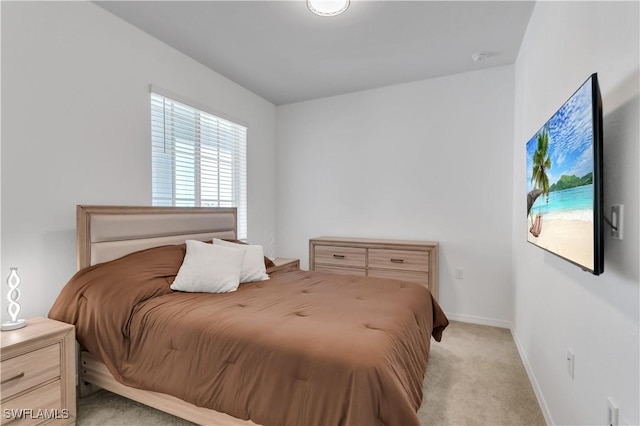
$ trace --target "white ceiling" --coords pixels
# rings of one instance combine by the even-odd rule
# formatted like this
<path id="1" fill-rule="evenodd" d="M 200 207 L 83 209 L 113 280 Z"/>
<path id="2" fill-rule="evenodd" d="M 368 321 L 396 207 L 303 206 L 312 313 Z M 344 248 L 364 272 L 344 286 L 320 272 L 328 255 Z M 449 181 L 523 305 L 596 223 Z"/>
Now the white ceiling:
<path id="1" fill-rule="evenodd" d="M 304 0 L 284 1 L 98 1 L 100 6 L 271 102 L 278 105 L 367 89 L 514 63 L 534 5 L 531 1 L 376 1 L 353 0 L 345 13 L 336 17 L 319 17 L 308 11 Z M 473 62 L 471 55 L 480 51 L 487 52 L 488 56 L 483 62 Z"/>

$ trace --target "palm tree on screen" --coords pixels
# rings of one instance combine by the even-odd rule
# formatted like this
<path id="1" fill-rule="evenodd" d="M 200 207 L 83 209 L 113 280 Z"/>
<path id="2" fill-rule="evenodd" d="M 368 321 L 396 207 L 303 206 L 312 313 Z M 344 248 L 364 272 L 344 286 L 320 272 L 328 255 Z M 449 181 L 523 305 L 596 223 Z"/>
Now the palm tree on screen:
<path id="1" fill-rule="evenodd" d="M 548 203 L 549 191 L 549 179 L 546 171 L 551 169 L 551 160 L 548 154 L 549 137 L 547 129 L 543 127 L 542 131 L 537 134 L 537 149 L 533 157 L 533 163 L 532 182 L 535 189 L 540 189 L 546 197 Z"/>
<path id="2" fill-rule="evenodd" d="M 532 199 L 529 205 L 528 202 L 528 213 L 536 198 L 540 195 L 545 195 L 547 203 L 549 200 L 549 179 L 547 174 L 547 170 L 551 169 L 551 160 L 548 154 L 549 137 L 547 129 L 544 128 L 536 135 L 537 139 L 537 149 L 533 156 L 533 167 L 531 180 L 534 189 L 530 193 Z"/>

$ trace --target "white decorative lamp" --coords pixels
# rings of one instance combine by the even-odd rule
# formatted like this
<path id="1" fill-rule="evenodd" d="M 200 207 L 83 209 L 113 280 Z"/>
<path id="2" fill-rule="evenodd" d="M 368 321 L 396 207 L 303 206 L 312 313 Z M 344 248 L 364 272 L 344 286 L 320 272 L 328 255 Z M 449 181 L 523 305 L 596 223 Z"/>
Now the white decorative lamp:
<path id="1" fill-rule="evenodd" d="M 329 17 L 338 15 L 346 11 L 350 4 L 350 0 L 307 0 L 307 6 L 309 10 L 317 15 Z"/>
<path id="2" fill-rule="evenodd" d="M 9 288 L 7 295 L 8 304 L 7 311 L 11 318 L 11 321 L 4 322 L 1 326 L 2 331 L 14 330 L 26 326 L 26 320 L 17 318 L 20 311 L 20 306 L 18 302 L 20 295 L 20 291 L 18 288 L 21 282 L 21 279 L 17 272 L 17 267 L 10 267 L 10 274 L 7 281 Z"/>

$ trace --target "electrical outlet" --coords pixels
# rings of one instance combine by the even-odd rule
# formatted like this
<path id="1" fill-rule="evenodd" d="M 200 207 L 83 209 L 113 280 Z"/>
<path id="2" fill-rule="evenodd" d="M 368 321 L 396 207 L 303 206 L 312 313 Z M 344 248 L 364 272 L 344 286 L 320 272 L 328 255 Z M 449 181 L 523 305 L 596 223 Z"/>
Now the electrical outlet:
<path id="1" fill-rule="evenodd" d="M 459 280 L 465 279 L 464 278 L 464 269 L 462 268 L 455 268 L 455 278 Z"/>
<path id="2" fill-rule="evenodd" d="M 618 426 L 618 418 L 619 410 L 615 403 L 613 402 L 611 398 L 607 398 L 607 422 L 606 424 L 610 426 Z"/>
<path id="3" fill-rule="evenodd" d="M 566 361 L 567 359 L 567 371 L 572 380 L 574 379 L 574 373 L 575 355 L 570 349 L 569 351 L 568 349 Z"/>

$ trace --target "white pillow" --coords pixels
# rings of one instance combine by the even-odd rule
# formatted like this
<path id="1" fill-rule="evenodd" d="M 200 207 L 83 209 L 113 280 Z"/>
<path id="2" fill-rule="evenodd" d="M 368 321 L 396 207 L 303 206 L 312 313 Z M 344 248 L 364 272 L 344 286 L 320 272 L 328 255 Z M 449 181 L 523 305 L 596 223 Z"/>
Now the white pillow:
<path id="1" fill-rule="evenodd" d="M 243 250 L 245 252 L 245 256 L 240 276 L 240 283 L 244 283 L 268 280 L 269 279 L 264 262 L 264 256 L 263 247 L 259 245 L 238 244 L 218 239 L 213 239 L 213 244 L 216 245 Z"/>
<path id="2" fill-rule="evenodd" d="M 192 292 L 225 293 L 234 291 L 238 288 L 241 270 L 245 254 L 243 250 L 213 245 L 193 240 L 186 240 L 186 255 L 174 281 L 170 287 L 173 290 Z"/>

